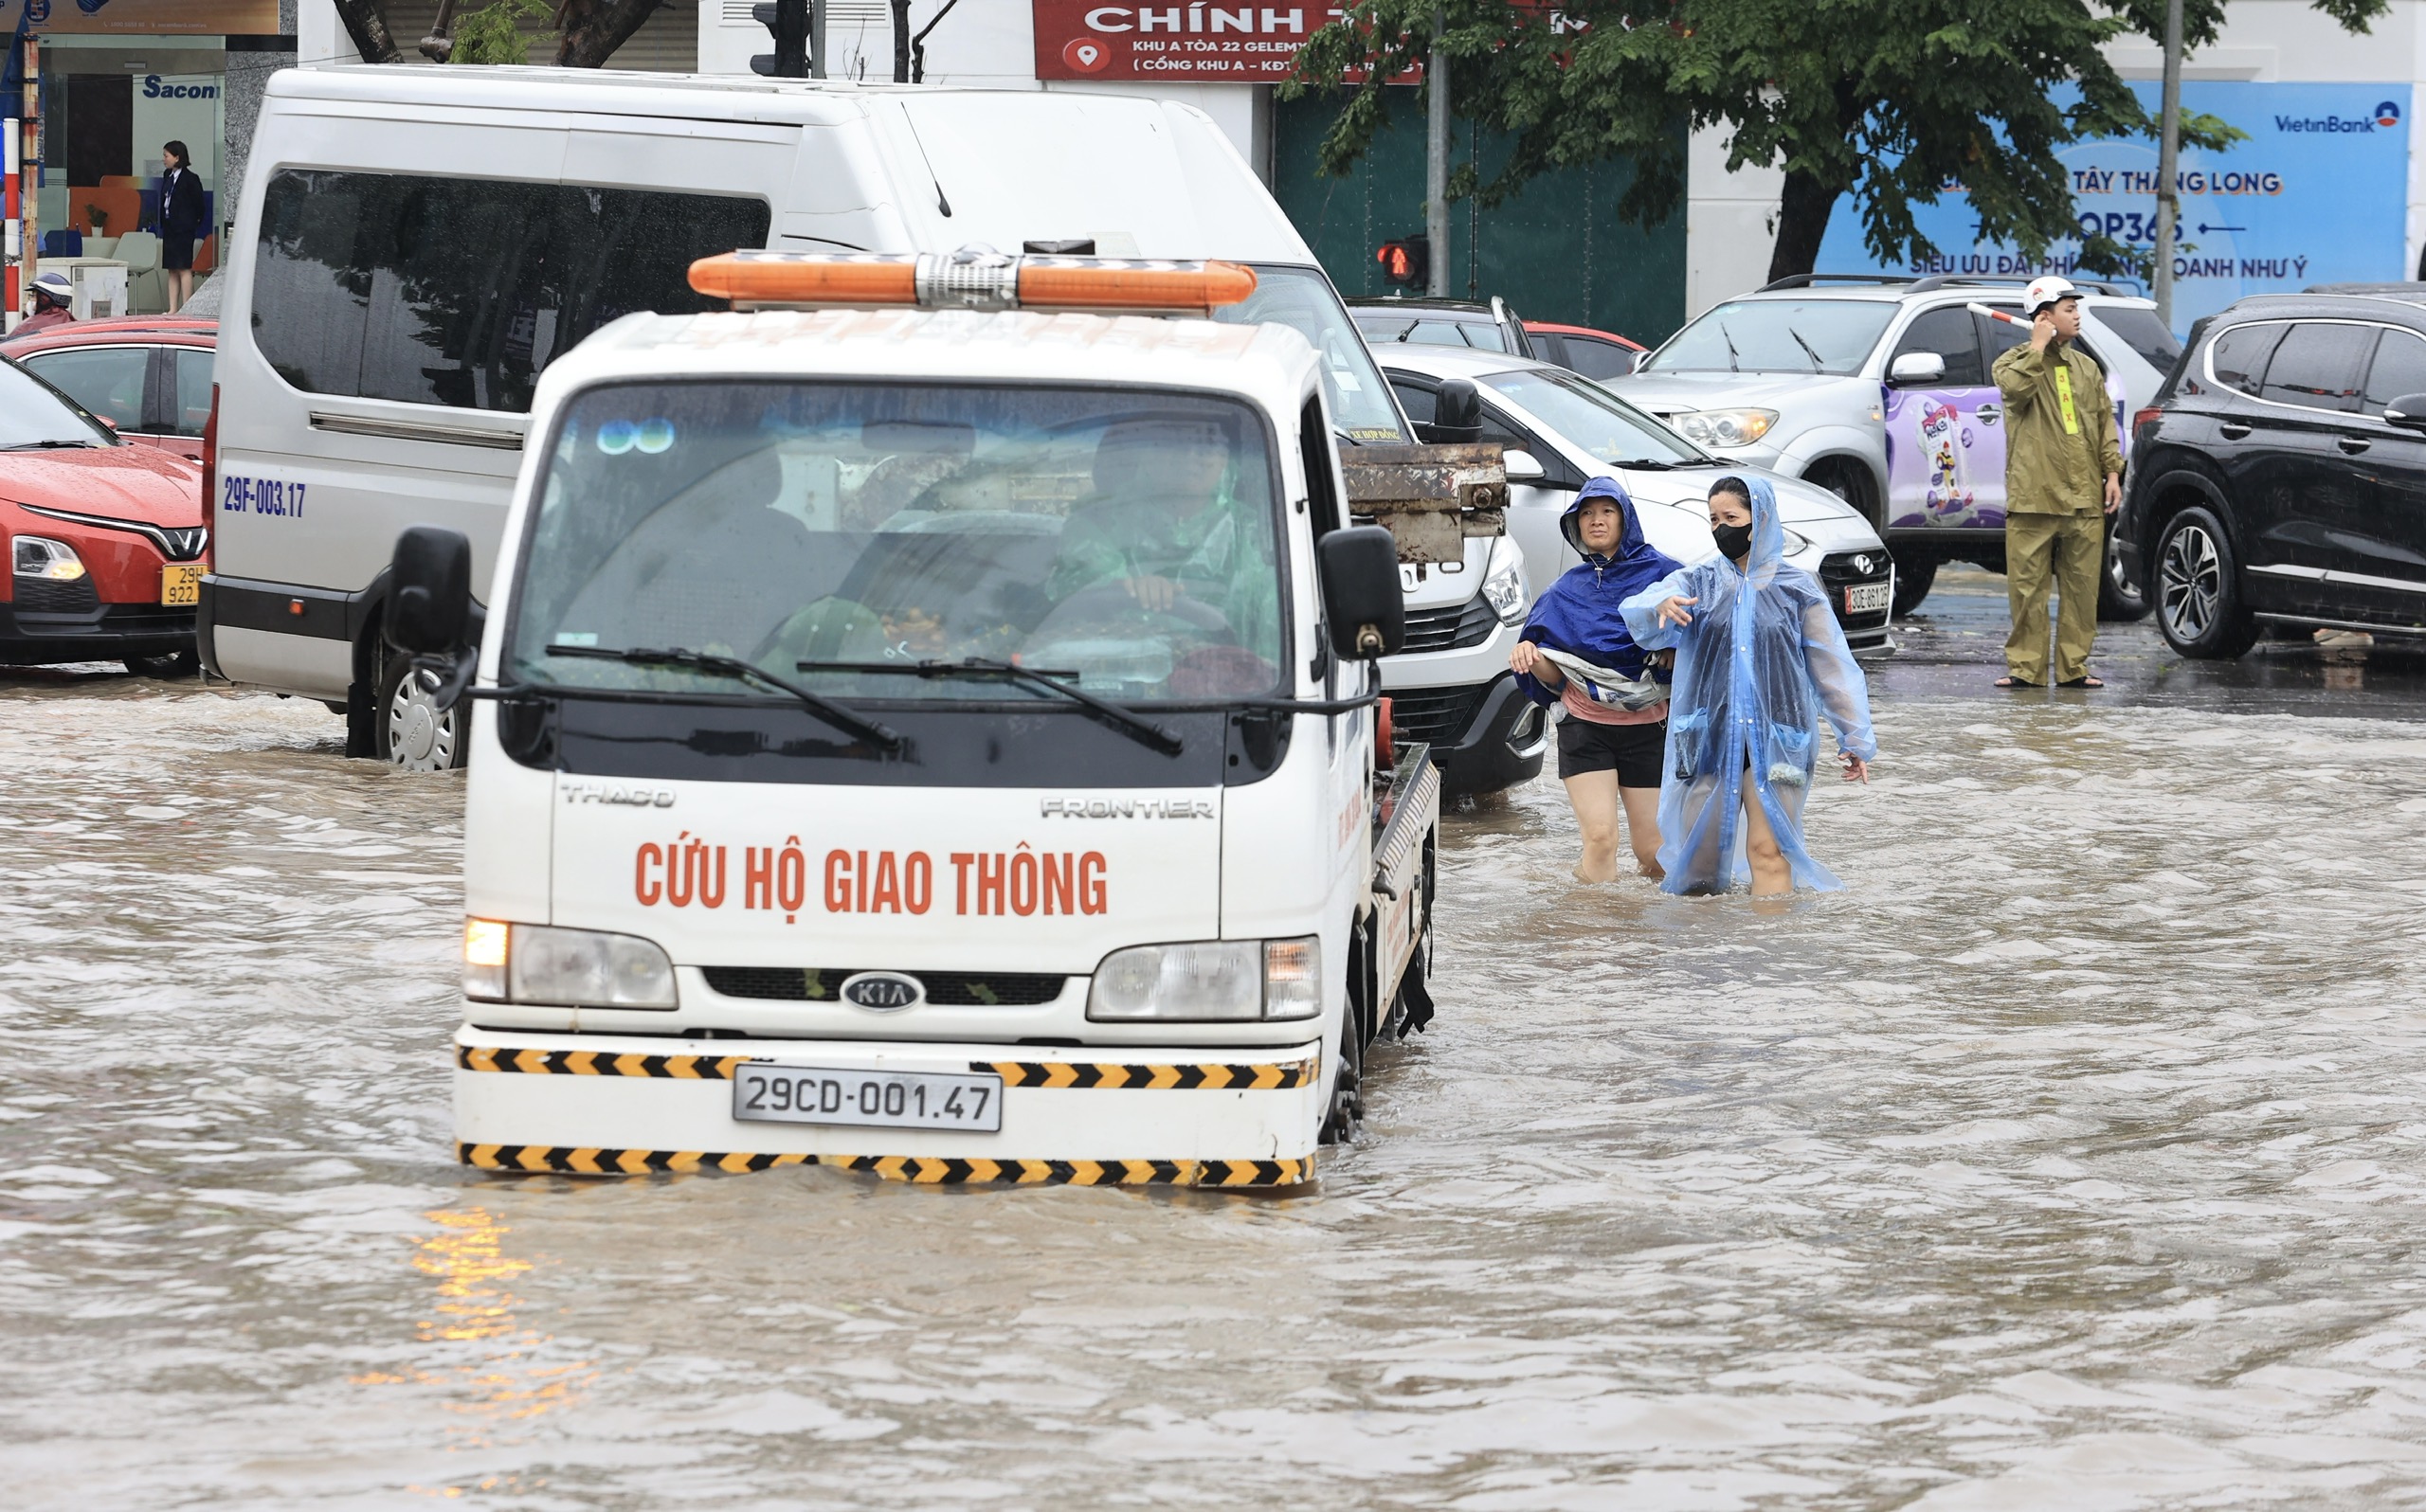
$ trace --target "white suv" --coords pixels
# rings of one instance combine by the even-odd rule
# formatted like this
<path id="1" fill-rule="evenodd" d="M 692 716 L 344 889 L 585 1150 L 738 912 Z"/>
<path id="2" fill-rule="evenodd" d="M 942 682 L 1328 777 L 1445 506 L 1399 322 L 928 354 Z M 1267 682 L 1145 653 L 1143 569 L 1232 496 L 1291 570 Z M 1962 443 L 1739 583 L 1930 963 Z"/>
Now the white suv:
<path id="1" fill-rule="evenodd" d="M 2003 570 L 2004 447 L 2001 400 L 1989 370 L 1996 357 L 2027 338 L 2027 327 L 1980 316 L 1966 307 L 1973 303 L 2019 316 L 2023 279 L 1811 274 L 1783 279 L 1707 311 L 1646 357 L 1633 375 L 1607 381 L 1612 388 L 1717 455 L 1819 483 L 1844 497 L 1872 521 L 1895 555 L 1897 616 L 1919 605 L 1942 562 L 1966 561 Z M 2132 409 L 2151 403 L 2181 350 L 2148 300 L 2099 283 L 2076 279 L 2085 297 L 2082 345 L 2106 370 L 2126 447 Z M 2100 612 L 2108 618 L 2136 618 L 2146 611 L 2137 593 L 2116 571 L 2110 551 Z"/>

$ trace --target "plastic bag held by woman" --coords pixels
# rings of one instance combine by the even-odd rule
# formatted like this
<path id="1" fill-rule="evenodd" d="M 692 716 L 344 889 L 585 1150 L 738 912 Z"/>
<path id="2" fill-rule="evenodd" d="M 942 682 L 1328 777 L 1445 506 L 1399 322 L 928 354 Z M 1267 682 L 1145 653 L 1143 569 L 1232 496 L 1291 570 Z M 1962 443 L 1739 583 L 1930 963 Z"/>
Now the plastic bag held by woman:
<path id="1" fill-rule="evenodd" d="M 1682 894 L 1722 891 L 1753 875 L 1745 855 L 1747 804 L 1757 803 L 1796 886 L 1833 891 L 1843 884 L 1805 849 L 1800 819 L 1816 765 L 1815 734 L 1820 714 L 1835 728 L 1849 777 L 1866 777 L 1866 764 L 1876 756 L 1863 674 L 1849 649 L 1825 591 L 1809 573 L 1783 563 L 1783 532 L 1770 483 L 1725 478 L 1712 490 L 1714 512 L 1727 492 L 1749 495 L 1749 540 L 1740 564 L 1728 558 L 1732 531 L 1714 527 L 1722 556 L 1671 574 L 1624 602 L 1621 609 L 1638 646 L 1676 648 L 1660 821 L 1665 891 Z M 1686 623 L 1662 622 L 1660 606 L 1676 600 Z"/>

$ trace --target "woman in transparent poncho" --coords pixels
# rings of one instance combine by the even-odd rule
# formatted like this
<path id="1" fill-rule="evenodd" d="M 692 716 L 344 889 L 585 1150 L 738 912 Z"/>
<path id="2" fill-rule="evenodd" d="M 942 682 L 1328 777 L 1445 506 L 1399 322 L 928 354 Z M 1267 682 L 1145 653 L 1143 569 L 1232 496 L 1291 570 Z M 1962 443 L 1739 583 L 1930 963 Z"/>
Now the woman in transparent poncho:
<path id="1" fill-rule="evenodd" d="M 1748 873 L 1755 897 L 1788 894 L 1797 885 L 1833 891 L 1843 884 L 1804 848 L 1801 819 L 1816 766 L 1815 729 L 1822 714 L 1837 732 L 1846 780 L 1868 782 L 1868 763 L 1876 756 L 1863 674 L 1851 654 L 1825 591 L 1809 573 L 1783 563 L 1783 531 L 1770 483 L 1729 477 L 1713 485 L 1709 505 L 1719 559 L 1677 570 L 1625 601 L 1620 609 L 1638 646 L 1676 650 L 1659 824 L 1665 891 L 1686 894 L 1726 891 Z"/>

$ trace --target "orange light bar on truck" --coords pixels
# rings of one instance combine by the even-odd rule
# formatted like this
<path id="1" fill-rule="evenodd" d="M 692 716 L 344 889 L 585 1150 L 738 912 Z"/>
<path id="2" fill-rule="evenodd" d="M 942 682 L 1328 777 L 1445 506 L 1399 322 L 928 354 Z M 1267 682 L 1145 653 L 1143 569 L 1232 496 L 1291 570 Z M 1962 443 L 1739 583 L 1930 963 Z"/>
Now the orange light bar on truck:
<path id="1" fill-rule="evenodd" d="M 737 308 L 896 305 L 933 309 L 1053 309 L 1200 314 L 1245 300 L 1258 286 L 1254 270 L 1237 262 L 1124 260 L 1034 255 L 1011 257 L 978 248 L 947 255 L 835 254 L 737 252 L 699 260 L 691 264 L 690 284 L 698 293 L 730 300 Z"/>

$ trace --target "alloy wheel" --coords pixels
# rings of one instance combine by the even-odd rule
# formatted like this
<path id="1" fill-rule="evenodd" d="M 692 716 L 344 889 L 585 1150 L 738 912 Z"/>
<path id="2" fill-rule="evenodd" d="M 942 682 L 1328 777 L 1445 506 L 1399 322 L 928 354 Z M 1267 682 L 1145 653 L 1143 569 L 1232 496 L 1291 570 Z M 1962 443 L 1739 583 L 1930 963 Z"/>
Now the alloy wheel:
<path id="1" fill-rule="evenodd" d="M 2168 537 L 2159 567 L 2160 605 L 2166 628 L 2177 640 L 2195 641 L 2207 635 L 2216 624 L 2221 589 L 2221 561 L 2216 543 L 2204 527 L 2193 524 L 2181 527 Z"/>

